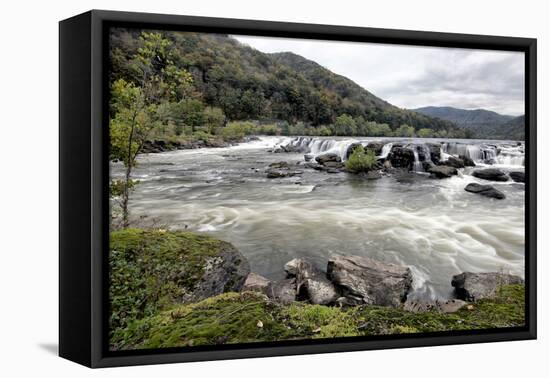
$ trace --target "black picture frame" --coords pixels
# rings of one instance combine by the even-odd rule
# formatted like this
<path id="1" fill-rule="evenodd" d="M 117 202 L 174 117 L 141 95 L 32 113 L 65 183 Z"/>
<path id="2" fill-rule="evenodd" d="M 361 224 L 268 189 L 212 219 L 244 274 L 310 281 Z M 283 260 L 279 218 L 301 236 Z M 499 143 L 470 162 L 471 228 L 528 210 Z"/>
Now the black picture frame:
<path id="1" fill-rule="evenodd" d="M 336 26 L 153 14 L 93 10 L 59 22 L 59 39 L 59 186 L 59 352 L 60 356 L 89 367 L 100 367 L 243 358 L 427 346 L 536 339 L 536 152 L 536 39 Z M 108 185 L 108 116 L 107 108 L 108 84 L 106 72 L 108 66 L 107 33 L 110 26 L 117 26 L 269 36 L 411 45 L 517 51 L 525 52 L 526 181 L 525 236 L 526 326 L 521 328 L 366 337 L 251 344 L 121 352 L 108 352 L 106 339 L 108 300 L 107 289 L 109 220 Z"/>

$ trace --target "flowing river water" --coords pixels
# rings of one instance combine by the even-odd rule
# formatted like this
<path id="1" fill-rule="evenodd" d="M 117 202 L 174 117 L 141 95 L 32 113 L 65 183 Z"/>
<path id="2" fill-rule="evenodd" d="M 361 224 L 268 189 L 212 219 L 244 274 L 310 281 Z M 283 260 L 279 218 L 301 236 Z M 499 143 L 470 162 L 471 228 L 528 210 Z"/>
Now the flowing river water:
<path id="1" fill-rule="evenodd" d="M 272 279 L 284 277 L 283 265 L 294 257 L 307 257 L 324 271 L 330 254 L 347 254 L 367 256 L 384 261 L 402 264 L 411 267 L 414 282 L 412 297 L 418 299 L 447 299 L 452 293 L 451 276 L 464 271 L 500 271 L 524 276 L 524 185 L 510 181 L 502 183 L 485 181 L 471 176 L 472 170 L 488 164 L 509 171 L 523 171 L 524 144 L 514 142 L 492 141 L 429 140 L 441 144 L 442 156 L 465 154 L 475 160 L 478 167 L 461 169 L 459 175 L 446 179 L 432 179 L 415 163 L 415 172 L 387 175 L 377 180 L 368 180 L 349 173 L 330 174 L 303 167 L 304 153 L 272 153 L 268 151 L 279 145 L 302 145 L 313 155 L 333 151 L 345 158 L 346 147 L 355 142 L 366 143 L 370 139 L 290 137 L 262 137 L 258 140 L 226 148 L 208 148 L 141 155 L 133 177 L 140 181 L 131 195 L 130 204 L 131 219 L 138 224 L 203 232 L 234 244 L 249 260 L 252 271 Z M 287 161 L 303 173 L 292 177 L 267 179 L 265 171 L 269 164 L 278 161 Z M 490 184 L 505 194 L 507 199 L 497 200 L 466 192 L 463 187 L 472 182 Z M 110 170 L 113 177 L 122 176 L 123 168 L 120 163 L 113 163 Z M 395 140 L 385 138 L 381 155 L 388 154 Z M 407 143 L 422 145 L 423 139 L 409 139 Z"/>

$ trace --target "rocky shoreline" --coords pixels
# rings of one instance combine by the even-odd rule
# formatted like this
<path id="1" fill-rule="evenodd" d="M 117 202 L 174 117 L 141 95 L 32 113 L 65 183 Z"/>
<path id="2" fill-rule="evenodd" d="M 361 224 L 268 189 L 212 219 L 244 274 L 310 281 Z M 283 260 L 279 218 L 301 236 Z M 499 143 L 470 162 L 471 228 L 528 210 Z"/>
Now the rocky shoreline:
<path id="1" fill-rule="evenodd" d="M 408 299 L 414 279 L 409 267 L 383 262 L 366 257 L 336 255 L 328 258 L 326 272 L 304 259 L 293 259 L 284 265 L 286 276 L 278 281 L 272 281 L 252 272 L 245 257 L 231 244 L 200 234 L 178 231 L 127 229 L 112 233 L 110 260 L 110 349 L 114 350 L 270 341 L 304 338 L 340 337 L 522 326 L 524 319 L 524 285 L 520 277 L 498 272 L 475 273 L 465 272 L 453 276 L 450 281 L 455 297 L 445 301 L 418 302 Z"/>
<path id="2" fill-rule="evenodd" d="M 370 305 L 397 308 L 415 312 L 438 310 L 447 313 L 455 312 L 472 302 L 495 297 L 499 287 L 503 285 L 523 284 L 523 279 L 517 276 L 498 272 L 475 273 L 465 272 L 452 276 L 449 282 L 454 289 L 454 299 L 418 302 L 407 298 L 413 287 L 413 278 L 410 268 L 365 257 L 349 255 L 345 256 L 335 255 L 328 260 L 326 273 L 318 269 L 306 259 L 293 259 L 285 264 L 286 277 L 278 281 L 272 281 L 255 273 L 249 273 L 241 288 L 242 292 L 249 291 L 260 292 L 275 302 L 286 305 L 296 302 L 306 302 L 311 304 L 344 307 Z"/>

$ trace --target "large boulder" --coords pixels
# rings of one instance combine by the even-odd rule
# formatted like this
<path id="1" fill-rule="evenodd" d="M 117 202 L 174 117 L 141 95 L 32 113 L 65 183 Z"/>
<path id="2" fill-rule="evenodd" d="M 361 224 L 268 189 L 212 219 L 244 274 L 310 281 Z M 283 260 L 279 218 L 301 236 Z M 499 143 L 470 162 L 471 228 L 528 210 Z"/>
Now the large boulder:
<path id="1" fill-rule="evenodd" d="M 297 296 L 299 300 L 306 300 L 314 304 L 322 304 L 324 305 L 333 304 L 340 296 L 337 289 L 333 283 L 327 278 L 326 274 L 317 268 L 309 261 L 301 259 L 294 259 L 285 264 L 285 270 L 288 276 L 296 278 L 296 284 Z"/>
<path id="2" fill-rule="evenodd" d="M 503 285 L 518 284 L 523 284 L 524 282 L 522 278 L 518 276 L 495 272 L 481 273 L 464 272 L 452 277 L 451 285 L 455 288 L 455 293 L 457 298 L 468 301 L 476 301 L 485 298 L 492 298 L 496 296 L 498 288 Z"/>
<path id="3" fill-rule="evenodd" d="M 441 144 L 435 143 L 427 143 L 426 146 L 428 147 L 430 154 L 430 160 L 435 164 L 439 164 L 439 163 L 441 159 Z M 424 160 L 427 160 L 426 157 L 424 157 Z"/>
<path id="4" fill-rule="evenodd" d="M 414 152 L 412 149 L 406 147 L 398 146 L 394 145 L 387 159 L 390 160 L 393 167 L 399 168 L 403 168 L 412 169 L 413 165 L 415 161 Z"/>
<path id="5" fill-rule="evenodd" d="M 440 165 L 438 166 L 429 166 L 427 172 L 428 172 L 432 175 L 430 176 L 436 178 L 440 179 L 453 177 L 451 176 L 456 175 L 458 174 L 457 168 L 449 166 L 445 165 Z"/>
<path id="6" fill-rule="evenodd" d="M 504 194 L 490 185 L 483 185 L 475 183 L 469 183 L 465 188 L 465 190 L 469 192 L 479 194 L 488 197 L 498 199 L 504 199 L 506 198 Z"/>
<path id="7" fill-rule="evenodd" d="M 377 141 L 372 141 L 367 144 L 366 149 L 369 150 L 373 151 L 373 153 L 377 156 L 381 155 L 382 151 L 383 148 L 385 143 L 384 143 Z"/>
<path id="8" fill-rule="evenodd" d="M 453 167 L 458 169 L 459 168 L 463 168 L 465 167 L 465 163 L 463 159 L 452 156 L 449 156 L 447 160 L 444 163 L 445 165 Z"/>
<path id="9" fill-rule="evenodd" d="M 465 155 L 459 155 L 459 158 L 464 162 L 464 166 L 468 167 L 472 167 L 476 166 L 475 162 L 469 157 Z"/>
<path id="10" fill-rule="evenodd" d="M 508 177 L 505 172 L 499 169 L 495 168 L 489 168 L 485 169 L 479 169 L 472 172 L 472 176 L 486 180 L 493 181 L 497 181 L 501 182 L 508 181 Z"/>
<path id="11" fill-rule="evenodd" d="M 326 154 L 318 155 L 315 159 L 319 164 L 324 165 L 328 162 L 341 162 L 341 160 L 340 156 L 334 153 L 328 153 Z"/>
<path id="12" fill-rule="evenodd" d="M 512 171 L 514 172 L 509 172 L 509 176 L 511 177 L 513 181 L 518 182 L 525 183 L 525 173 L 521 171 Z"/>
<path id="13" fill-rule="evenodd" d="M 368 257 L 352 256 L 333 256 L 328 260 L 327 272 L 329 279 L 341 290 L 343 295 L 349 303 L 399 307 L 406 299 L 407 295 L 411 288 L 412 284 L 412 276 L 410 268 L 394 264 L 381 262 Z"/>
<path id="14" fill-rule="evenodd" d="M 270 280 L 258 274 L 251 272 L 247 277 L 242 287 L 241 291 L 253 291 L 262 293 L 267 294 L 268 288 L 270 284 Z"/>
<path id="15" fill-rule="evenodd" d="M 296 301 L 296 278 L 289 278 L 276 282 L 270 282 L 267 288 L 267 296 L 274 301 L 283 304 L 289 304 Z"/>

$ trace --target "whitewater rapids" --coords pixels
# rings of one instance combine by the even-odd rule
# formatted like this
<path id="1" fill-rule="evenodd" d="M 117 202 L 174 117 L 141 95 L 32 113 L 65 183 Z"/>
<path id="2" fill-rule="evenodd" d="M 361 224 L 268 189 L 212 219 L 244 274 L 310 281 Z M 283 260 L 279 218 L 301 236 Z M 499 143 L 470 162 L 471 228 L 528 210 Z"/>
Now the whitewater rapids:
<path id="1" fill-rule="evenodd" d="M 141 225 L 204 232 L 232 243 L 248 258 L 252 271 L 273 279 L 283 278 L 283 264 L 294 257 L 307 257 L 324 270 L 328 258 L 332 253 L 361 255 L 409 266 L 413 272 L 414 288 L 413 297 L 434 299 L 448 298 L 451 294 L 450 276 L 465 271 L 500 271 L 524 276 L 524 185 L 516 183 L 490 183 L 506 195 L 506 200 L 498 201 L 463 191 L 470 182 L 487 183 L 470 175 L 473 168 L 467 168 L 460 174 L 449 179 L 435 180 L 415 172 L 386 177 L 370 181 L 346 173 L 328 174 L 303 167 L 303 153 L 272 153 L 267 151 L 282 145 L 306 143 L 311 154 L 334 152 L 345 158 L 347 148 L 351 143 L 368 142 L 368 138 L 315 138 L 263 137 L 259 140 L 232 147 L 174 151 L 164 153 L 141 155 L 134 176 L 139 182 L 130 199 L 131 220 Z M 523 170 L 524 144 L 513 142 L 440 140 L 443 155 L 467 154 L 480 165 L 490 165 L 510 170 Z M 265 170 L 270 163 L 283 160 L 295 165 L 303 174 L 283 179 L 266 179 Z M 123 175 L 122 165 L 111 164 L 111 174 L 115 177 Z M 406 143 L 420 144 L 424 140 L 414 139 Z M 387 155 L 391 146 L 381 151 Z M 385 140 L 386 145 L 397 140 Z"/>

